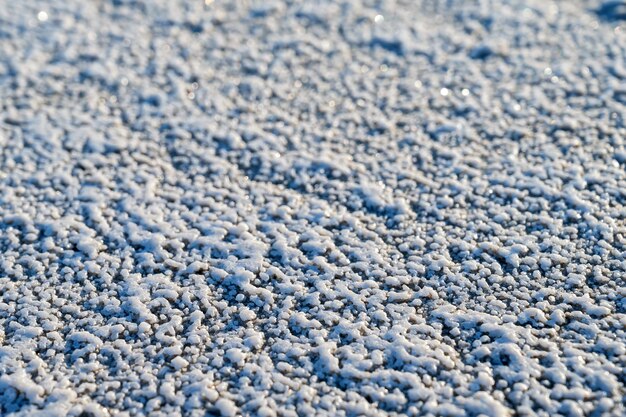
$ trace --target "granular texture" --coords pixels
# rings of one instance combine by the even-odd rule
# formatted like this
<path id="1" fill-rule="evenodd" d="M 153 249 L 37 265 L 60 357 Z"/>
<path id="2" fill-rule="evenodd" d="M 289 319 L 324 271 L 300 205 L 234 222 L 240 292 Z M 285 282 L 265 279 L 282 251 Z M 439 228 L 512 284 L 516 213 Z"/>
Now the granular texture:
<path id="1" fill-rule="evenodd" d="M 624 416 L 626 365 L 626 12 L 625 2 L 526 0 L 338 1 L 0 0 L 0 415 L 9 417 L 204 416 Z"/>

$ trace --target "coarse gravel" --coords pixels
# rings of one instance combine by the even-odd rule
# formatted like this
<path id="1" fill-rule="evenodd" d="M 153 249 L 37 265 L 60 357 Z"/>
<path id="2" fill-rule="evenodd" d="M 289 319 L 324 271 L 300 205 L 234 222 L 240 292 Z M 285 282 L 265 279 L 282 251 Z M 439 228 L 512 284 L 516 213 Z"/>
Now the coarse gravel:
<path id="1" fill-rule="evenodd" d="M 623 416 L 626 412 L 626 3 L 622 1 L 483 0 L 199 1 L 163 0 L 0 0 L 0 415 L 4 417 L 209 416 Z"/>

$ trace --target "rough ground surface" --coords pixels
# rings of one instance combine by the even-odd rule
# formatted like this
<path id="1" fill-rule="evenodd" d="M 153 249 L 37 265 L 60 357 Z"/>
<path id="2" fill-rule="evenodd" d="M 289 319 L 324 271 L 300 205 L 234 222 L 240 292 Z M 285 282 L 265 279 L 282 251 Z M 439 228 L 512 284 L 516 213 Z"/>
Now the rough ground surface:
<path id="1" fill-rule="evenodd" d="M 616 416 L 624 414 L 626 354 L 626 127 L 626 23 L 626 7 L 616 3 L 569 1 L 440 1 L 236 2 L 96 0 L 1 1 L 0 9 L 0 415 L 5 416 L 362 416 L 426 415 L 435 416 Z"/>

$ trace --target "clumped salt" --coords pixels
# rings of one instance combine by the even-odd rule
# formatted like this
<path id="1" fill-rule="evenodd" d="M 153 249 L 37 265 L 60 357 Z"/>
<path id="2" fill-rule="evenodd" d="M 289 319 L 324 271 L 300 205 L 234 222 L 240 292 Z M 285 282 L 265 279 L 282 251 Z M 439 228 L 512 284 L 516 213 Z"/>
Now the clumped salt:
<path id="1" fill-rule="evenodd" d="M 550 0 L 511 0 L 495 7 L 488 0 L 433 2 L 366 1 L 282 2 L 101 1 L 54 0 L 43 6 L 21 1 L 0 7 L 0 96 L 0 415 L 5 416 L 254 416 L 345 415 L 391 416 L 624 415 L 626 350 L 626 194 L 625 57 L 622 2 L 558 2 Z"/>

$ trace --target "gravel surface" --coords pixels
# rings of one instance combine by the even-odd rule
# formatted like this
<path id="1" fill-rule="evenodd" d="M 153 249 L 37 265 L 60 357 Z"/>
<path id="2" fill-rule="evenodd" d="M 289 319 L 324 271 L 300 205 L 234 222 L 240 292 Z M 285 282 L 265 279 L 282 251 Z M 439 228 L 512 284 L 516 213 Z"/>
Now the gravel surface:
<path id="1" fill-rule="evenodd" d="M 137 416 L 621 416 L 626 412 L 626 20 L 625 2 L 524 0 L 498 1 L 264 1 L 76 0 L 34 1 L 0 0 L 0 416 Z"/>

